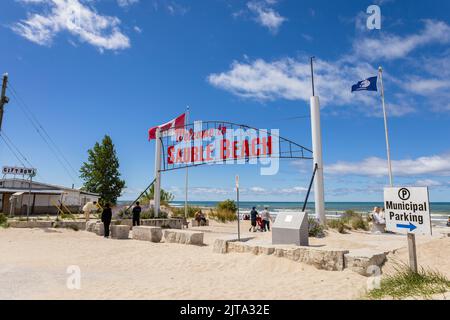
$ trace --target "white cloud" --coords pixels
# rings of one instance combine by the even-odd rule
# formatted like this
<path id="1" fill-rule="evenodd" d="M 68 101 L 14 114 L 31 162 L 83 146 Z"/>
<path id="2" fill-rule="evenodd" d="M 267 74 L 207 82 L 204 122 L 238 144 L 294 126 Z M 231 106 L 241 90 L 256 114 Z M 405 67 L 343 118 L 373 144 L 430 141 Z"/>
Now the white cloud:
<path id="1" fill-rule="evenodd" d="M 415 185 L 417 186 L 424 187 L 435 187 L 442 186 L 443 184 L 442 182 L 430 179 L 423 179 L 425 180 L 420 180 L 416 181 Z"/>
<path id="2" fill-rule="evenodd" d="M 309 101 L 312 94 L 311 87 L 310 64 L 307 57 L 299 59 L 285 58 L 270 62 L 260 59 L 250 62 L 233 62 L 229 71 L 209 75 L 208 80 L 214 86 L 223 89 L 241 97 L 259 100 L 273 100 L 280 99 Z M 342 60 L 331 63 L 317 58 L 315 62 L 316 88 L 324 106 L 332 103 L 337 106 L 352 106 L 367 114 L 376 115 L 381 115 L 379 97 L 376 93 L 360 94 L 352 94 L 350 88 L 355 83 L 355 79 L 363 79 L 372 74 L 377 74 L 377 70 L 368 64 L 363 63 L 351 64 Z M 399 103 L 394 104 L 390 114 L 398 116 L 413 112 L 414 108 Z"/>
<path id="3" fill-rule="evenodd" d="M 393 176 L 416 176 L 425 175 L 450 176 L 450 154 L 444 154 L 442 155 L 437 155 L 420 157 L 415 159 L 395 160 L 392 161 Z M 326 173 L 334 175 L 352 175 L 371 176 L 378 177 L 388 175 L 387 160 L 376 157 L 371 157 L 359 162 L 347 162 L 341 161 L 325 167 Z"/>
<path id="4" fill-rule="evenodd" d="M 117 0 L 118 5 L 122 7 L 126 7 L 139 3 L 139 0 Z"/>
<path id="5" fill-rule="evenodd" d="M 28 13 L 28 18 L 17 23 L 12 26 L 13 31 L 27 39 L 37 44 L 50 46 L 55 36 L 61 32 L 66 31 L 73 35 L 78 37 L 81 42 L 86 42 L 101 50 L 119 50 L 129 48 L 130 44 L 129 38 L 120 31 L 119 26 L 121 22 L 117 17 L 104 16 L 97 13 L 94 8 L 77 0 L 19 0 L 23 3 L 28 4 L 37 4 L 44 5 L 49 9 L 46 15 Z"/>
<path id="6" fill-rule="evenodd" d="M 441 44 L 446 44 L 450 43 L 450 26 L 444 22 L 432 20 L 424 20 L 425 25 L 423 29 L 416 34 L 412 34 L 404 37 L 400 36 L 387 34 L 383 35 L 379 38 L 374 38 L 364 37 L 354 42 L 354 51 L 358 57 L 363 57 L 370 60 L 383 59 L 391 60 L 405 57 L 414 50 L 423 46 L 436 43 Z"/>
<path id="7" fill-rule="evenodd" d="M 282 24 L 287 20 L 285 17 L 281 16 L 278 12 L 274 10 L 271 6 L 276 4 L 278 2 L 275 0 L 259 0 L 255 1 L 251 1 L 246 4 L 251 13 L 255 16 L 255 20 L 261 25 L 269 29 L 273 33 L 277 33 Z"/>

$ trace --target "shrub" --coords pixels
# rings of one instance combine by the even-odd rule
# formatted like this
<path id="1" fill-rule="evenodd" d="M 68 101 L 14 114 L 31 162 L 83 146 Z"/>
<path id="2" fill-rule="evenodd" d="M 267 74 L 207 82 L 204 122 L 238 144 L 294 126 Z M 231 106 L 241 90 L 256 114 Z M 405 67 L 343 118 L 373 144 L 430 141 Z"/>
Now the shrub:
<path id="1" fill-rule="evenodd" d="M 385 297 L 390 297 L 397 299 L 417 297 L 430 298 L 435 294 L 445 293 L 450 290 L 450 281 L 442 274 L 436 271 L 426 270 L 423 268 L 416 273 L 411 270 L 407 264 L 398 264 L 395 268 L 395 273 L 391 275 L 387 275 L 381 280 L 380 287 L 371 291 L 367 295 L 368 297 L 374 299 L 381 299 Z"/>
<path id="2" fill-rule="evenodd" d="M 185 211 L 184 207 L 170 207 L 170 209 L 172 212 L 174 217 L 185 217 Z M 201 209 L 198 207 L 187 206 L 188 212 L 188 218 L 194 218 L 196 212 L 200 211 Z"/>
<path id="3" fill-rule="evenodd" d="M 360 215 L 355 217 L 354 217 L 350 220 L 350 224 L 352 228 L 352 229 L 356 230 L 360 229 L 364 230 L 368 230 L 369 229 L 368 222 Z"/>
<path id="4" fill-rule="evenodd" d="M 322 225 L 314 218 L 308 218 L 309 232 L 309 237 L 312 237 L 321 238 L 325 236 L 324 229 Z"/>
<path id="5" fill-rule="evenodd" d="M 238 208 L 237 207 L 235 201 L 227 199 L 228 200 L 223 201 L 218 203 L 217 206 L 218 211 L 230 211 L 228 212 L 236 213 Z"/>
<path id="6" fill-rule="evenodd" d="M 2 213 L 0 213 L 0 227 L 6 228 L 7 226 L 8 228 L 8 219 L 6 215 Z"/>
<path id="7" fill-rule="evenodd" d="M 236 212 L 224 209 L 219 209 L 215 210 L 210 210 L 209 217 L 215 220 L 219 221 L 223 223 L 231 221 L 236 221 L 237 219 L 237 217 Z"/>
<path id="8" fill-rule="evenodd" d="M 328 220 L 327 221 L 327 226 L 330 228 L 335 229 L 340 233 L 345 233 L 346 226 L 345 225 L 344 221 L 341 219 L 330 219 Z"/>
<path id="9" fill-rule="evenodd" d="M 125 208 L 124 208 L 120 210 L 119 211 L 117 215 L 118 218 L 123 219 L 131 219 L 132 217 L 132 213 L 128 210 Z"/>
<path id="10" fill-rule="evenodd" d="M 76 220 L 75 216 L 73 214 L 67 213 L 61 213 L 60 218 L 63 220 L 67 219 L 67 220 L 71 219 L 69 220 Z"/>
<path id="11" fill-rule="evenodd" d="M 155 217 L 155 215 L 154 208 L 151 208 L 141 212 L 140 218 L 142 219 L 164 219 L 168 218 L 168 214 L 166 212 L 160 211 L 159 214 L 158 218 Z"/>

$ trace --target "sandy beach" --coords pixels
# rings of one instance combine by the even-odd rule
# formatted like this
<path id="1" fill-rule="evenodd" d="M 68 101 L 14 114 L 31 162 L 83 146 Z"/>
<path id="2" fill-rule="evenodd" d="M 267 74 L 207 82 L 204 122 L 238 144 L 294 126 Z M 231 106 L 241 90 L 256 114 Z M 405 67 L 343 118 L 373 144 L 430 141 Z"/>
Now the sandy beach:
<path id="1" fill-rule="evenodd" d="M 212 222 L 211 227 L 193 228 L 205 232 L 205 246 L 197 246 L 163 243 L 154 243 L 132 240 L 112 240 L 99 237 L 92 233 L 62 229 L 0 229 L 0 249 L 2 253 L 0 263 L 0 299 L 239 299 L 356 299 L 364 297 L 368 278 L 347 269 L 339 272 L 319 270 L 312 266 L 273 256 L 256 256 L 245 253 L 216 254 L 211 250 L 215 238 L 236 233 L 236 223 L 223 224 Z M 388 235 L 373 235 L 363 232 L 341 234 L 331 231 L 322 239 L 311 239 L 311 245 L 356 249 L 361 247 L 395 251 L 390 257 L 383 270 L 390 270 L 395 261 L 407 261 L 406 240 L 404 236 Z M 420 265 L 439 270 L 450 278 L 450 238 L 436 235 L 432 237 L 418 237 L 418 255 Z M 79 266 L 81 271 L 81 290 L 69 290 L 66 285 L 68 266 Z M 270 233 L 255 233 L 261 240 L 270 239 Z M 247 221 L 242 224 L 242 231 L 248 231 Z"/>

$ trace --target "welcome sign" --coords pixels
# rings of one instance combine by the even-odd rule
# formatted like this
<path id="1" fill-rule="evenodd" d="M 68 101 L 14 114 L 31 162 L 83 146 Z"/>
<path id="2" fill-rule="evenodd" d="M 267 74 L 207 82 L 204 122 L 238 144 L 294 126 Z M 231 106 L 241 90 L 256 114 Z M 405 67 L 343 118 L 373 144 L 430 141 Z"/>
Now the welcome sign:
<path id="1" fill-rule="evenodd" d="M 278 173 L 280 156 L 279 143 L 279 129 L 268 130 L 264 129 L 256 129 L 245 127 L 236 127 L 232 125 L 221 124 L 212 126 L 208 123 L 199 122 L 195 122 L 191 128 L 186 127 L 174 129 L 163 139 L 164 161 L 164 168 L 167 170 L 176 169 L 185 166 L 192 166 L 204 164 L 215 164 L 219 163 L 228 164 L 260 164 L 269 166 L 261 169 L 261 174 L 266 175 L 272 175 Z"/>

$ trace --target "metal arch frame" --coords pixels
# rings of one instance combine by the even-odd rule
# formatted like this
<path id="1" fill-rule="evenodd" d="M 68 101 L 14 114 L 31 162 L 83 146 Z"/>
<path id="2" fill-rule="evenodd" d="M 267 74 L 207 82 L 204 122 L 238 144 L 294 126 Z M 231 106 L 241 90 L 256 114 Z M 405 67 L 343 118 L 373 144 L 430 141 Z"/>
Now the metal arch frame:
<path id="1" fill-rule="evenodd" d="M 267 129 L 259 129 L 246 125 L 225 121 L 202 121 L 202 124 L 206 124 L 208 129 L 212 128 L 217 129 L 224 126 L 238 127 L 242 129 L 247 129 L 254 130 L 257 132 L 265 131 L 270 136 L 277 137 L 280 141 L 280 146 L 282 142 L 289 144 L 289 151 L 282 152 L 280 151 L 276 154 L 269 155 L 271 158 L 286 159 L 298 159 L 311 160 L 313 159 L 312 154 L 312 150 L 292 141 L 292 140 L 284 138 L 278 135 L 270 133 Z M 228 160 L 214 160 L 212 161 L 204 162 L 195 164 L 181 165 L 171 168 L 167 168 L 165 160 L 163 163 L 164 168 L 161 169 L 160 172 L 165 172 L 206 165 L 221 164 Z M 163 160 L 166 159 L 164 138 L 167 140 L 171 137 L 168 135 L 164 137 L 160 137 Z M 161 134 L 168 131 L 177 129 L 193 127 L 195 123 L 193 123 L 161 131 Z M 246 162 L 252 159 L 268 158 L 268 156 L 250 156 L 245 158 Z M 299 150 L 292 150 L 292 146 L 297 147 Z M 208 124 L 214 124 L 214 127 L 209 128 Z M 302 153 L 298 156 L 293 155 L 296 153 Z M 310 153 L 311 156 L 306 156 L 305 153 Z M 168 141 L 165 145 L 169 145 Z"/>

